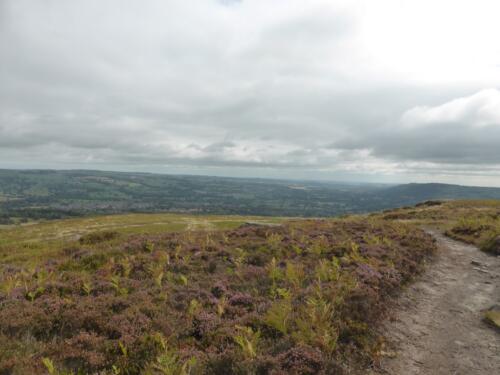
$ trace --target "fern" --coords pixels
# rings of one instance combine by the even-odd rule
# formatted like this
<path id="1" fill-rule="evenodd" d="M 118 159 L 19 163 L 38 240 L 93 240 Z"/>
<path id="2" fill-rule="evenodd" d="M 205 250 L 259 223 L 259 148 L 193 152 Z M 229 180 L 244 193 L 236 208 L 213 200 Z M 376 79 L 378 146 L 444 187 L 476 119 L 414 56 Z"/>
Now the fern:
<path id="1" fill-rule="evenodd" d="M 153 242 L 147 241 L 146 241 L 143 246 L 144 250 L 149 253 L 151 253 L 153 252 L 155 247 Z"/>
<path id="2" fill-rule="evenodd" d="M 338 329 L 333 325 L 334 317 L 334 311 L 333 304 L 325 300 L 322 295 L 318 294 L 317 296 L 311 297 L 307 300 L 306 304 L 302 309 L 300 318 L 296 320 L 296 330 L 294 336 L 296 340 L 314 346 L 319 347 L 323 350 L 330 353 L 336 349 L 338 337 Z"/>
<path id="3" fill-rule="evenodd" d="M 365 234 L 363 237 L 364 241 L 369 245 L 378 245 L 382 244 L 383 240 L 378 236 Z"/>
<path id="4" fill-rule="evenodd" d="M 278 281 L 283 279 L 283 274 L 282 270 L 278 267 L 276 258 L 273 257 L 271 261 L 268 265 L 267 268 L 269 276 L 274 284 Z"/>
<path id="5" fill-rule="evenodd" d="M 352 241 L 351 240 L 350 245 L 351 252 L 349 255 L 350 259 L 355 262 L 361 263 L 365 263 L 367 261 L 366 260 L 359 252 L 359 245 L 356 243 Z"/>
<path id="6" fill-rule="evenodd" d="M 190 302 L 187 313 L 188 315 L 188 317 L 193 318 L 202 308 L 202 306 L 198 300 L 194 299 L 193 298 Z"/>
<path id="7" fill-rule="evenodd" d="M 124 296 L 128 294 L 128 289 L 123 287 L 121 287 L 120 281 L 120 277 L 115 275 L 111 277 L 110 283 L 114 290 L 117 295 Z"/>
<path id="8" fill-rule="evenodd" d="M 77 370 L 76 374 L 72 371 L 61 371 L 57 369 L 53 362 L 50 358 L 45 357 L 43 358 L 42 359 L 42 363 L 46 369 L 49 375 L 82 375 L 85 373 L 81 370 Z"/>
<path id="9" fill-rule="evenodd" d="M 235 342 L 239 345 L 243 355 L 247 359 L 253 359 L 257 356 L 258 352 L 258 347 L 260 340 L 260 331 L 253 331 L 251 327 L 236 326 L 236 328 L 242 333 L 234 337 Z"/>
<path id="10" fill-rule="evenodd" d="M 221 317 L 224 315 L 228 302 L 227 298 L 224 296 L 219 299 L 219 300 L 216 307 L 217 307 L 217 314 L 220 318 Z"/>
<path id="11" fill-rule="evenodd" d="M 188 284 L 188 279 L 185 275 L 181 274 L 179 276 L 179 281 L 182 285 L 187 286 Z"/>
<path id="12" fill-rule="evenodd" d="M 329 244 L 327 238 L 323 235 L 321 235 L 321 236 L 314 240 L 311 245 L 310 248 L 311 253 L 321 256 L 327 249 Z"/>
<path id="13" fill-rule="evenodd" d="M 267 312 L 264 319 L 265 323 L 270 326 L 274 328 L 283 334 L 287 335 L 288 331 L 289 322 L 292 311 L 292 305 L 290 299 L 285 299 L 273 303 Z"/>
<path id="14" fill-rule="evenodd" d="M 327 282 L 338 281 L 340 277 L 339 266 L 339 262 L 337 258 L 334 258 L 330 261 L 324 259 L 320 260 L 315 270 L 315 274 L 317 278 L 320 282 Z"/>
<path id="15" fill-rule="evenodd" d="M 2 281 L 0 285 L 0 290 L 9 296 L 15 288 L 21 285 L 21 281 L 19 279 L 17 275 L 15 276 L 8 276 L 3 280 Z"/>
<path id="16" fill-rule="evenodd" d="M 162 282 L 164 277 L 163 264 L 159 263 L 157 264 L 151 264 L 147 266 L 147 270 L 150 275 L 152 278 L 156 286 L 160 288 L 162 287 Z"/>
<path id="17" fill-rule="evenodd" d="M 133 265 L 130 258 L 129 257 L 125 257 L 119 262 L 122 272 L 122 276 L 128 278 L 133 268 Z"/>
<path id="18" fill-rule="evenodd" d="M 285 273 L 285 278 L 293 287 L 297 289 L 301 287 L 305 279 L 305 273 L 302 265 L 289 262 L 288 262 L 286 266 Z"/>
<path id="19" fill-rule="evenodd" d="M 54 278 L 54 274 L 51 270 L 50 272 L 44 269 L 39 270 L 41 271 L 36 272 L 34 276 L 35 276 L 38 285 L 44 285 L 50 281 Z"/>
<path id="20" fill-rule="evenodd" d="M 175 248 L 174 253 L 174 259 L 177 261 L 179 261 L 179 258 L 182 251 L 182 247 L 181 245 L 177 245 Z"/>
<path id="21" fill-rule="evenodd" d="M 197 363 L 196 357 L 192 357 L 187 360 L 183 362 L 179 357 L 176 352 L 169 347 L 166 339 L 159 333 L 154 336 L 155 341 L 159 344 L 162 351 L 160 355 L 157 356 L 155 362 L 151 367 L 155 370 L 161 374 L 166 375 L 190 375 Z"/>
<path id="22" fill-rule="evenodd" d="M 92 287 L 92 283 L 89 281 L 84 281 L 82 284 L 82 291 L 83 291 L 85 295 L 90 296 L 91 293 L 93 289 Z"/>
<path id="23" fill-rule="evenodd" d="M 163 375 L 190 375 L 197 363 L 196 357 L 192 357 L 183 363 L 176 354 L 169 350 L 163 353 L 157 357 L 156 362 L 153 366 L 154 369 L 158 371 Z"/>
<path id="24" fill-rule="evenodd" d="M 30 302 L 34 302 L 33 301 L 44 293 L 45 289 L 44 287 L 37 287 L 35 290 L 29 291 L 25 295 L 28 300 L 30 300 Z"/>
<path id="25" fill-rule="evenodd" d="M 283 239 L 283 236 L 278 233 L 272 233 L 268 235 L 267 236 L 266 240 L 269 246 L 272 250 L 277 250 Z"/>
<path id="26" fill-rule="evenodd" d="M 44 357 L 43 359 L 42 357 L 42 362 L 45 367 L 46 368 L 49 375 L 57 375 L 58 373 L 55 366 L 53 362 L 50 358 Z"/>
<path id="27" fill-rule="evenodd" d="M 295 254 L 299 256 L 303 254 L 303 252 L 304 252 L 302 248 L 294 244 L 293 246 L 292 244 L 292 249 L 295 253 Z"/>
<path id="28" fill-rule="evenodd" d="M 243 267 L 246 257 L 246 253 L 244 250 L 240 248 L 235 248 L 237 249 L 234 249 L 235 256 L 233 257 L 232 261 L 235 266 L 235 274 L 240 277 L 241 277 L 241 271 Z"/>
<path id="29" fill-rule="evenodd" d="M 154 368 L 164 375 L 177 375 L 180 369 L 178 356 L 174 353 L 166 350 L 166 351 L 156 358 L 156 363 Z"/>
<path id="30" fill-rule="evenodd" d="M 292 294 L 289 289 L 283 288 L 276 288 L 276 296 L 277 298 L 281 298 L 287 300 L 291 300 L 292 296 Z"/>

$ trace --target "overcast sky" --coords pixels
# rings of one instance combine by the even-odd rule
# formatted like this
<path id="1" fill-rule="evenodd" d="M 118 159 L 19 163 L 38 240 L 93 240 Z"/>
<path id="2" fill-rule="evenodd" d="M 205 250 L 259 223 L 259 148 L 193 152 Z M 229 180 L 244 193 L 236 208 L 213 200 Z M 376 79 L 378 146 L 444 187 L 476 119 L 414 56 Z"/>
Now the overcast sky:
<path id="1" fill-rule="evenodd" d="M 364 1 L 274 0 L 0 0 L 0 168 L 76 168 L 242 176 L 254 176 L 388 182 L 430 181 L 500 186 L 500 2 L 496 0 L 368 0 Z"/>

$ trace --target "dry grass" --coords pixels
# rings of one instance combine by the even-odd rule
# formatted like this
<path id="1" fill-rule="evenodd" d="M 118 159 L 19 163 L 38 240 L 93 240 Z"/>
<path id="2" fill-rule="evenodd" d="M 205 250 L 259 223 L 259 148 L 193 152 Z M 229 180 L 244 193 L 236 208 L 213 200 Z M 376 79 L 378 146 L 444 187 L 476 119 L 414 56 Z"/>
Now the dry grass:
<path id="1" fill-rule="evenodd" d="M 225 230 L 234 228 L 246 222 L 252 222 L 266 224 L 275 224 L 285 221 L 281 218 L 234 216 L 203 216 L 172 214 L 128 214 L 124 215 L 112 215 L 40 222 L 21 225 L 0 227 L 0 262 L 4 264 L 10 263 L 21 264 L 27 262 L 35 265 L 39 262 L 54 256 L 63 248 L 68 246 L 85 234 L 98 231 L 113 231 L 122 236 L 133 234 L 153 234 L 169 232 L 192 230 Z"/>

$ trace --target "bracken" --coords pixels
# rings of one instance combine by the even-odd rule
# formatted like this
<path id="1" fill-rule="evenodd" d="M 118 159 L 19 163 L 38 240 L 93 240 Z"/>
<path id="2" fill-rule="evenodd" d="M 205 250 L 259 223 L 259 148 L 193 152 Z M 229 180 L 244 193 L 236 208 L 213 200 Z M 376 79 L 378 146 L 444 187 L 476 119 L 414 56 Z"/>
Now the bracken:
<path id="1" fill-rule="evenodd" d="M 423 261 L 433 253 L 436 245 L 430 236 L 411 226 L 375 218 L 351 218 L 344 220 L 299 220 L 272 227 L 248 225 L 227 232 L 199 232 L 125 236 L 89 235 L 82 241 L 69 244 L 58 256 L 34 269 L 11 268 L 0 277 L 0 374 L 28 373 L 37 374 L 47 373 L 41 358 L 48 358 L 58 371 L 80 371 L 91 374 L 117 374 L 164 373 L 171 368 L 196 374 L 341 374 L 344 367 L 367 366 L 376 354 L 378 342 L 376 326 L 387 309 L 387 301 L 404 283 L 421 270 Z M 168 350 L 164 348 L 159 336 L 168 341 Z M 31 299 L 25 293 L 39 290 Z"/>

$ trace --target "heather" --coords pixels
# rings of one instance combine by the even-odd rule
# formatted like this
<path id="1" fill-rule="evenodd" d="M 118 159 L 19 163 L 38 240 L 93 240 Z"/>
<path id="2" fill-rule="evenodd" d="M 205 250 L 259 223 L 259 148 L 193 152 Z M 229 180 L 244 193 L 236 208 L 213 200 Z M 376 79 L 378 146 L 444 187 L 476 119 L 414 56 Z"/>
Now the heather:
<path id="1" fill-rule="evenodd" d="M 406 207 L 398 209 L 386 211 L 382 217 L 387 220 L 399 220 L 438 228 L 451 238 L 478 246 L 481 250 L 494 255 L 500 255 L 500 201 L 496 200 L 471 200 L 467 201 L 430 201 L 419 204 L 415 207 Z"/>
<path id="2" fill-rule="evenodd" d="M 377 332 L 377 325 L 388 312 L 388 302 L 421 268 L 436 247 L 432 238 L 416 227 L 375 217 L 356 217 L 336 220 L 291 220 L 278 226 L 246 224 L 232 230 L 120 235 L 112 232 L 89 233 L 78 240 L 70 241 L 55 254 L 35 264 L 4 264 L 1 269 L 0 316 L 0 374 L 223 374 L 346 374 L 355 369 L 377 364 L 384 342 Z"/>

